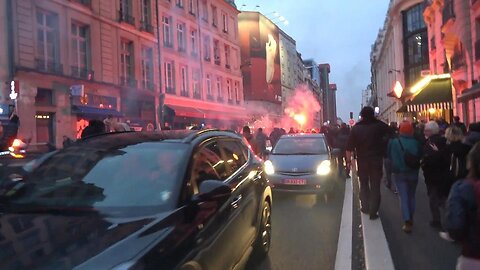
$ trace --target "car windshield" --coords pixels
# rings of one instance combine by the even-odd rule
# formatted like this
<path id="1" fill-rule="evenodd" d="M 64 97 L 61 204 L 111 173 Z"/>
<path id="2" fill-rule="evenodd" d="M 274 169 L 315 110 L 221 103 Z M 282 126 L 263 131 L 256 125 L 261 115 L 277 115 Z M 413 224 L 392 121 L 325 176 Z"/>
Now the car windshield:
<path id="1" fill-rule="evenodd" d="M 19 206 L 28 211 L 28 207 L 77 208 L 88 208 L 101 211 L 106 210 L 133 209 L 141 212 L 146 209 L 154 209 L 158 212 L 170 209 L 175 203 L 174 194 L 183 170 L 183 162 L 186 152 L 186 146 L 176 143 L 142 143 L 105 150 L 93 149 L 85 145 L 73 146 L 54 154 L 42 163 L 29 174 L 25 180 L 25 191 L 17 196 L 12 194 L 12 205 Z"/>
<path id="2" fill-rule="evenodd" d="M 314 155 L 327 154 L 328 152 L 325 142 L 323 138 L 301 137 L 286 137 L 288 138 L 283 138 L 279 140 L 274 149 L 272 153 L 276 155 Z"/>

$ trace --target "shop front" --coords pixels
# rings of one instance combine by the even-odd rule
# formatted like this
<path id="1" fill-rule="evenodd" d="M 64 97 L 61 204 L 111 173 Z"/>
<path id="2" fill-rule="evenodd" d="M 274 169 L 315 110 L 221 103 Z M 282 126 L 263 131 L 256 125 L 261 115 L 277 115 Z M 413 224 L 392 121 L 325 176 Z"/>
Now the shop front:
<path id="1" fill-rule="evenodd" d="M 141 131 L 146 129 L 150 125 L 156 127 L 156 122 L 155 97 L 154 93 L 150 91 L 137 89 L 126 88 L 122 90 L 122 95 L 121 110 L 124 114 L 124 122 L 128 123 L 131 128 L 136 131 Z"/>

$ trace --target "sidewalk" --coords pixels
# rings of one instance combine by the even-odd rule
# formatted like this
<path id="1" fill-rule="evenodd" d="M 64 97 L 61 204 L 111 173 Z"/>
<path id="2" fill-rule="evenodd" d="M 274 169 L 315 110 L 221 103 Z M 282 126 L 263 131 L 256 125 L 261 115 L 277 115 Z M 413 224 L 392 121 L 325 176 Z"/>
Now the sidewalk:
<path id="1" fill-rule="evenodd" d="M 401 229 L 403 223 L 401 215 L 398 196 L 386 188 L 382 185 L 382 200 L 380 210 L 380 217 L 392 257 L 395 269 L 400 270 L 418 269 L 447 270 L 455 269 L 456 260 L 460 253 L 460 249 L 459 245 L 448 242 L 440 238 L 437 231 L 429 226 L 429 222 L 431 217 L 429 207 L 426 186 L 422 176 L 418 184 L 416 197 L 417 201 L 413 232 L 409 235 L 404 233 Z"/>

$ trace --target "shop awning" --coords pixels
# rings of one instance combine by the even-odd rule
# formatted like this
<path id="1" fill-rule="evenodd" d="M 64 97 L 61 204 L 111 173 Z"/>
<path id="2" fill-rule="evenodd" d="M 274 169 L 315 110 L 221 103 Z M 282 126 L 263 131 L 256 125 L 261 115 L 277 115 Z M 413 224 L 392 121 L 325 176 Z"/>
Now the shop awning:
<path id="1" fill-rule="evenodd" d="M 87 116 L 106 116 L 111 115 L 115 117 L 123 117 L 122 113 L 116 110 L 112 109 L 99 108 L 86 106 L 72 106 L 72 111 L 73 113 Z"/>
<path id="2" fill-rule="evenodd" d="M 476 84 L 470 88 L 463 91 L 459 97 L 458 95 L 458 102 L 466 102 L 473 99 L 478 98 L 480 97 L 480 84 Z"/>
<path id="3" fill-rule="evenodd" d="M 432 108 L 439 109 L 452 109 L 452 93 L 451 78 L 442 78 L 440 79 L 433 79 L 426 85 L 415 94 L 414 94 L 412 99 L 407 103 L 407 108 L 409 112 L 419 112 L 428 110 Z"/>
<path id="4" fill-rule="evenodd" d="M 226 120 L 243 120 L 247 118 L 244 108 L 233 109 L 229 110 L 200 109 L 199 108 L 189 107 L 174 105 L 164 105 L 170 108 L 175 111 L 175 116 L 180 117 L 186 117 L 207 119 Z"/>

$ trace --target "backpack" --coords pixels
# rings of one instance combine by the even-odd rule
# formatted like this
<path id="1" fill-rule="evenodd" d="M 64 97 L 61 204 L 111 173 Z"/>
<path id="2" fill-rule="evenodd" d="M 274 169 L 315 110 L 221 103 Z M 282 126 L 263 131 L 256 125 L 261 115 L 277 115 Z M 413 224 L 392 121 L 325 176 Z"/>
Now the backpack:
<path id="1" fill-rule="evenodd" d="M 397 139 L 400 145 L 401 149 L 404 154 L 404 159 L 405 163 L 410 169 L 417 170 L 419 169 L 421 164 L 421 160 L 420 157 L 410 153 L 411 152 L 405 151 L 405 150 L 401 141 L 399 137 L 398 139 Z"/>

